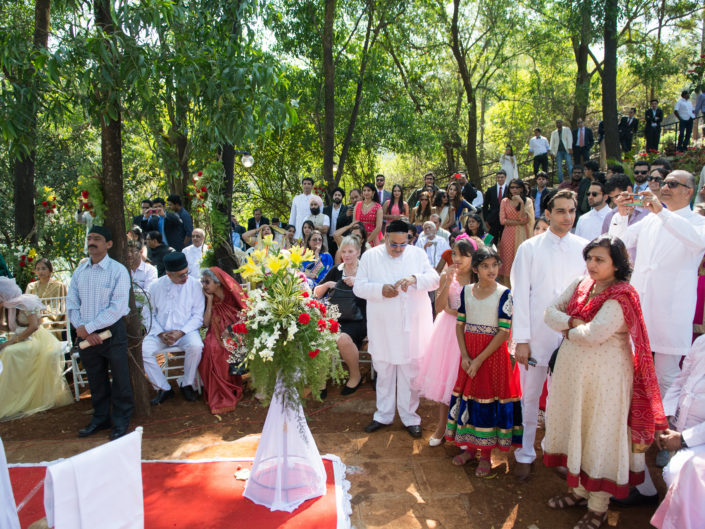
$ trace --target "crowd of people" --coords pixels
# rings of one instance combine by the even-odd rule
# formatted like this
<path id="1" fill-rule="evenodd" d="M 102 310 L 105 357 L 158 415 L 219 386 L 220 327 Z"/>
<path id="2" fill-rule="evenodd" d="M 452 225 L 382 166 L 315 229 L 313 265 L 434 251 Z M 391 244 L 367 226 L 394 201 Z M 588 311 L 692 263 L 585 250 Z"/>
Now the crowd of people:
<path id="1" fill-rule="evenodd" d="M 283 250 L 298 244 L 311 250 L 312 257 L 301 264 L 301 274 L 314 296 L 337 305 L 341 316 L 337 346 L 350 374 L 340 393 L 349 396 L 364 383 L 358 356 L 366 346 L 376 375 L 376 412 L 365 429 L 369 434 L 393 424 L 396 412 L 412 438 L 422 438 L 419 398 L 426 398 L 438 404 L 438 418 L 428 442 L 432 447 L 448 441 L 462 448 L 451 464 L 477 462 L 476 477 L 492 476 L 492 450 L 514 451 L 514 476 L 522 482 L 530 478 L 535 461 L 537 428 L 544 428 L 543 463 L 561 468 L 567 479 L 568 491 L 548 500 L 549 508 L 587 507 L 576 529 L 598 528 L 604 524 L 610 500 L 626 505 L 658 503 L 658 495 L 645 462 L 645 451 L 654 442 L 660 449 L 657 462 L 675 496 L 693 488 L 678 485 L 681 469 L 703 464 L 705 446 L 705 338 L 692 339 L 703 331 L 705 296 L 705 214 L 693 174 L 671 169 L 666 160 L 635 162 L 632 181 L 621 166 L 610 166 L 605 174 L 590 156 L 591 131 L 565 129 L 559 121 L 549 143 L 537 130 L 531 144 L 536 174 L 534 187 L 519 178 L 511 148 L 503 154 L 493 185 L 481 192 L 460 171 L 442 188 L 430 171 L 406 199 L 398 183 L 387 190 L 384 174 L 359 189 L 335 189 L 327 206 L 313 191 L 314 180 L 306 176 L 293 200 L 288 225 L 256 208 L 245 227 L 233 223 L 233 245 L 241 251 L 259 247 L 268 235 Z M 144 200 L 129 232 L 127 268 L 108 256 L 113 236 L 106 227 L 93 225 L 85 237 L 88 257 L 74 272 L 68 289 L 52 279 L 52 264 L 43 258 L 36 262 L 36 280 L 23 295 L 12 279 L 0 279 L 0 300 L 12 337 L 0 345 L 0 358 L 6 372 L 0 384 L 0 419 L 12 418 L 68 403 L 71 398 L 55 354 L 58 342 L 41 324 L 43 298 L 66 295 L 66 312 L 79 341 L 87 342 L 79 357 L 88 375 L 94 413 L 79 437 L 110 428 L 112 440 L 127 433 L 134 405 L 128 370 L 125 322 L 131 288 L 135 289 L 145 329 L 142 351 L 145 372 L 156 393 L 150 404 L 158 406 L 176 395 L 156 358 L 177 350 L 184 354 L 183 375 L 177 383 L 186 401 L 197 401 L 200 387 L 212 414 L 233 411 L 243 394 L 243 378 L 230 364 L 221 337 L 226 327 L 242 321 L 247 292 L 219 267 L 201 267 L 208 248 L 203 230 L 194 227 L 177 194 L 167 199 Z M 548 150 L 567 165 L 570 177 L 551 189 L 544 161 Z M 668 500 L 661 509 L 682 509 L 684 503 Z M 8 380 L 32 381 L 17 389 Z"/>

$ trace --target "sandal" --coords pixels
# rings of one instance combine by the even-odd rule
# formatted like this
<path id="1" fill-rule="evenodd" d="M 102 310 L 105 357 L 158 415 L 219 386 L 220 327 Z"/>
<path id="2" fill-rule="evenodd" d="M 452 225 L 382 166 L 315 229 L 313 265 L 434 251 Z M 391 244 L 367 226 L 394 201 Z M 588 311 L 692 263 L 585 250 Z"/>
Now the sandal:
<path id="1" fill-rule="evenodd" d="M 571 492 L 568 492 L 563 494 L 557 495 L 549 499 L 547 503 L 550 508 L 555 509 L 564 509 L 574 507 L 580 507 L 587 506 L 587 499 L 578 496 Z"/>
<path id="2" fill-rule="evenodd" d="M 587 513 L 580 519 L 573 529 L 599 529 L 607 520 L 607 512 L 599 513 L 592 511 L 588 509 Z"/>
<path id="3" fill-rule="evenodd" d="M 470 460 L 474 459 L 474 453 L 469 453 L 470 451 L 466 450 L 461 453 L 455 456 L 452 460 L 452 464 L 456 466 L 462 466 L 466 464 Z"/>
<path id="4" fill-rule="evenodd" d="M 478 466 L 476 469 L 475 474 L 476 477 L 483 478 L 489 477 L 492 473 L 492 469 L 491 460 L 487 458 L 480 458 Z"/>

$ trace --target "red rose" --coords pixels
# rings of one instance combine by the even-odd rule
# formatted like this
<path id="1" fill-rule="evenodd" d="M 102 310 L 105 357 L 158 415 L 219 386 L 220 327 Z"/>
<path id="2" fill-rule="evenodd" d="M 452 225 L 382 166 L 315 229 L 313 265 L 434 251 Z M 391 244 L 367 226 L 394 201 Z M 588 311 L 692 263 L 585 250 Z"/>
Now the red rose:
<path id="1" fill-rule="evenodd" d="M 202 186 L 201 189 L 201 190 L 203 193 L 207 192 L 207 190 L 206 186 Z"/>
<path id="2" fill-rule="evenodd" d="M 319 309 L 322 315 L 325 316 L 327 311 L 326 307 L 324 304 L 320 304 Z"/>
<path id="3" fill-rule="evenodd" d="M 50 209 L 48 209 L 44 212 L 47 214 L 51 214 L 52 212 L 52 210 Z"/>
<path id="4" fill-rule="evenodd" d="M 26 265 L 27 264 L 23 261 L 20 261 L 19 264 L 20 267 L 25 267 Z"/>
<path id="5" fill-rule="evenodd" d="M 330 327 L 329 328 L 331 333 L 337 333 L 339 329 L 339 324 L 337 321 L 333 320 L 329 320 Z"/>
<path id="6" fill-rule="evenodd" d="M 46 201 L 42 201 L 42 203 L 41 203 L 43 207 L 47 207 L 48 206 L 48 202 L 45 200 Z"/>
<path id="7" fill-rule="evenodd" d="M 35 258 L 29 257 L 28 256 L 28 260 L 27 258 L 28 262 L 29 262 L 31 263 L 34 259 Z"/>
<path id="8" fill-rule="evenodd" d="M 81 196 L 85 199 L 87 199 L 89 196 L 89 192 L 87 190 L 83 190 L 81 193 Z"/>
<path id="9" fill-rule="evenodd" d="M 243 323 L 238 323 L 237 325 L 236 323 L 235 329 L 237 333 L 246 334 L 248 333 L 248 330 L 245 324 Z"/>
<path id="10" fill-rule="evenodd" d="M 325 330 L 327 326 L 327 322 L 325 320 L 321 319 L 317 321 L 318 330 L 321 331 Z"/>
<path id="11" fill-rule="evenodd" d="M 311 318 L 309 314 L 307 313 L 301 313 L 298 318 L 299 323 L 304 325 L 309 323 Z"/>
<path id="12" fill-rule="evenodd" d="M 25 260 L 27 256 L 23 254 L 20 256 L 20 260 Z"/>
<path id="13" fill-rule="evenodd" d="M 308 352 L 308 354 L 310 358 L 315 358 L 319 353 L 320 351 L 317 347 L 316 349 Z"/>
<path id="14" fill-rule="evenodd" d="M 198 171 L 197 175 L 200 177 L 204 174 L 203 173 L 202 171 Z"/>
<path id="15" fill-rule="evenodd" d="M 309 298 L 309 293 L 305 291 L 301 293 L 301 296 L 304 298 Z"/>

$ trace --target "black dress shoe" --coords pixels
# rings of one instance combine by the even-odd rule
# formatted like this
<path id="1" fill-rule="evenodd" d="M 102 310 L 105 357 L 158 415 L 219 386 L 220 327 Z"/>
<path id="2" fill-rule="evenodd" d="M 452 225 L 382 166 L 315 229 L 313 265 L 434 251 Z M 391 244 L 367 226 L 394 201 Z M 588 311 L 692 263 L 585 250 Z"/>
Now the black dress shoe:
<path id="1" fill-rule="evenodd" d="M 361 378 L 357 385 L 353 387 L 350 387 L 346 385 L 342 388 L 341 393 L 342 396 L 345 396 L 350 395 L 356 392 L 362 384 L 362 378 Z"/>
<path id="2" fill-rule="evenodd" d="M 109 437 L 110 440 L 115 440 L 125 435 L 126 435 L 128 427 L 114 427 Z"/>
<path id="3" fill-rule="evenodd" d="M 325 400 L 327 397 L 327 389 L 325 388 L 320 391 L 319 396 L 321 400 Z"/>
<path id="4" fill-rule="evenodd" d="M 89 425 L 79 431 L 78 434 L 79 437 L 86 437 L 94 434 L 99 431 L 111 428 L 111 422 L 97 423 L 93 423 L 92 421 Z"/>
<path id="5" fill-rule="evenodd" d="M 160 404 L 174 396 L 174 393 L 173 389 L 166 390 L 159 389 L 156 396 L 149 403 L 154 406 Z"/>
<path id="6" fill-rule="evenodd" d="M 422 436 L 422 429 L 420 425 L 411 425 L 406 427 L 406 429 L 413 438 L 421 438 Z"/>
<path id="7" fill-rule="evenodd" d="M 658 494 L 648 496 L 640 493 L 637 488 L 633 488 L 626 498 L 619 498 L 611 497 L 611 502 L 616 505 L 625 507 L 643 505 L 655 505 L 659 503 L 659 499 Z"/>
<path id="8" fill-rule="evenodd" d="M 191 385 L 186 385 L 188 386 L 181 386 L 181 392 L 186 401 L 192 402 L 196 401 L 198 398 L 198 394 L 196 393 Z"/>
<path id="9" fill-rule="evenodd" d="M 365 427 L 364 431 L 368 433 L 372 433 L 384 427 L 389 426 L 388 424 L 384 424 L 376 421 L 377 420 L 373 420 Z"/>

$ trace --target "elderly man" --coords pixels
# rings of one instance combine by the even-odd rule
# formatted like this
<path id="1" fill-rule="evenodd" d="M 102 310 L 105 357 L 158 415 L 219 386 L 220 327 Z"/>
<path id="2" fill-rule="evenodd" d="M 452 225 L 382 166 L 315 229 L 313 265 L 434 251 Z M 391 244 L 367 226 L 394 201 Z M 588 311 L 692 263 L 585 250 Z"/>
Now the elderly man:
<path id="1" fill-rule="evenodd" d="M 205 231 L 199 228 L 195 228 L 192 232 L 192 244 L 184 248 L 183 252 L 187 260 L 190 275 L 198 279 L 200 278 L 201 266 L 201 261 L 208 250 L 208 246 L 204 244 L 205 238 Z"/>
<path id="2" fill-rule="evenodd" d="M 353 290 L 356 296 L 367 300 L 367 312 L 369 347 L 374 368 L 378 375 L 376 387 L 376 410 L 372 422 L 366 426 L 365 431 L 371 433 L 393 422 L 396 407 L 402 422 L 411 436 L 415 438 L 421 438 L 420 416 L 416 412 L 419 402 L 418 392 L 411 386 L 418 373 L 418 363 L 426 347 L 433 325 L 431 302 L 428 293 L 438 287 L 439 277 L 420 248 L 409 246 L 408 239 L 409 224 L 401 220 L 393 220 L 387 227 L 385 243 L 365 252 L 360 261 Z"/>
<path id="3" fill-rule="evenodd" d="M 446 230 L 441 227 L 441 220 L 439 214 L 433 213 L 430 217 L 430 219 L 434 224 L 436 228 L 436 236 L 441 237 L 447 241 L 449 241 L 450 236 L 450 232 Z"/>
<path id="4" fill-rule="evenodd" d="M 93 416 L 89 424 L 78 432 L 79 437 L 85 437 L 112 426 L 111 439 L 116 439 L 126 434 L 134 407 L 132 389 L 129 375 L 126 326 L 123 318 L 129 311 L 130 275 L 124 266 L 107 255 L 108 249 L 112 247 L 112 235 L 109 229 L 102 226 L 93 226 L 87 236 L 87 248 L 90 258 L 78 266 L 72 277 L 66 302 L 68 316 L 79 338 L 88 342 L 90 346 L 80 351 L 81 361 L 87 373 L 93 408 Z M 104 339 L 99 335 L 106 330 L 110 331 L 111 337 Z"/>
<path id="5" fill-rule="evenodd" d="M 423 225 L 423 232 L 419 237 L 415 245 L 423 250 L 424 250 L 432 267 L 436 267 L 441 258 L 442 253 L 450 248 L 449 244 L 447 240 L 437 235 L 437 231 L 436 224 L 432 221 L 426 221 Z"/>
<path id="6" fill-rule="evenodd" d="M 189 275 L 188 265 L 185 255 L 180 252 L 172 252 L 164 258 L 166 274 L 151 285 L 148 293 L 151 301 L 151 315 L 148 306 L 143 307 L 143 320 L 152 324 L 143 342 L 142 349 L 145 372 L 149 380 L 158 392 L 150 404 L 157 405 L 175 395 L 157 362 L 156 355 L 171 347 L 177 347 L 185 352 L 184 375 L 180 383 L 183 396 L 188 402 L 198 399 L 193 387 L 203 348 L 199 330 L 202 325 L 205 306 L 205 298 L 199 281 Z"/>

